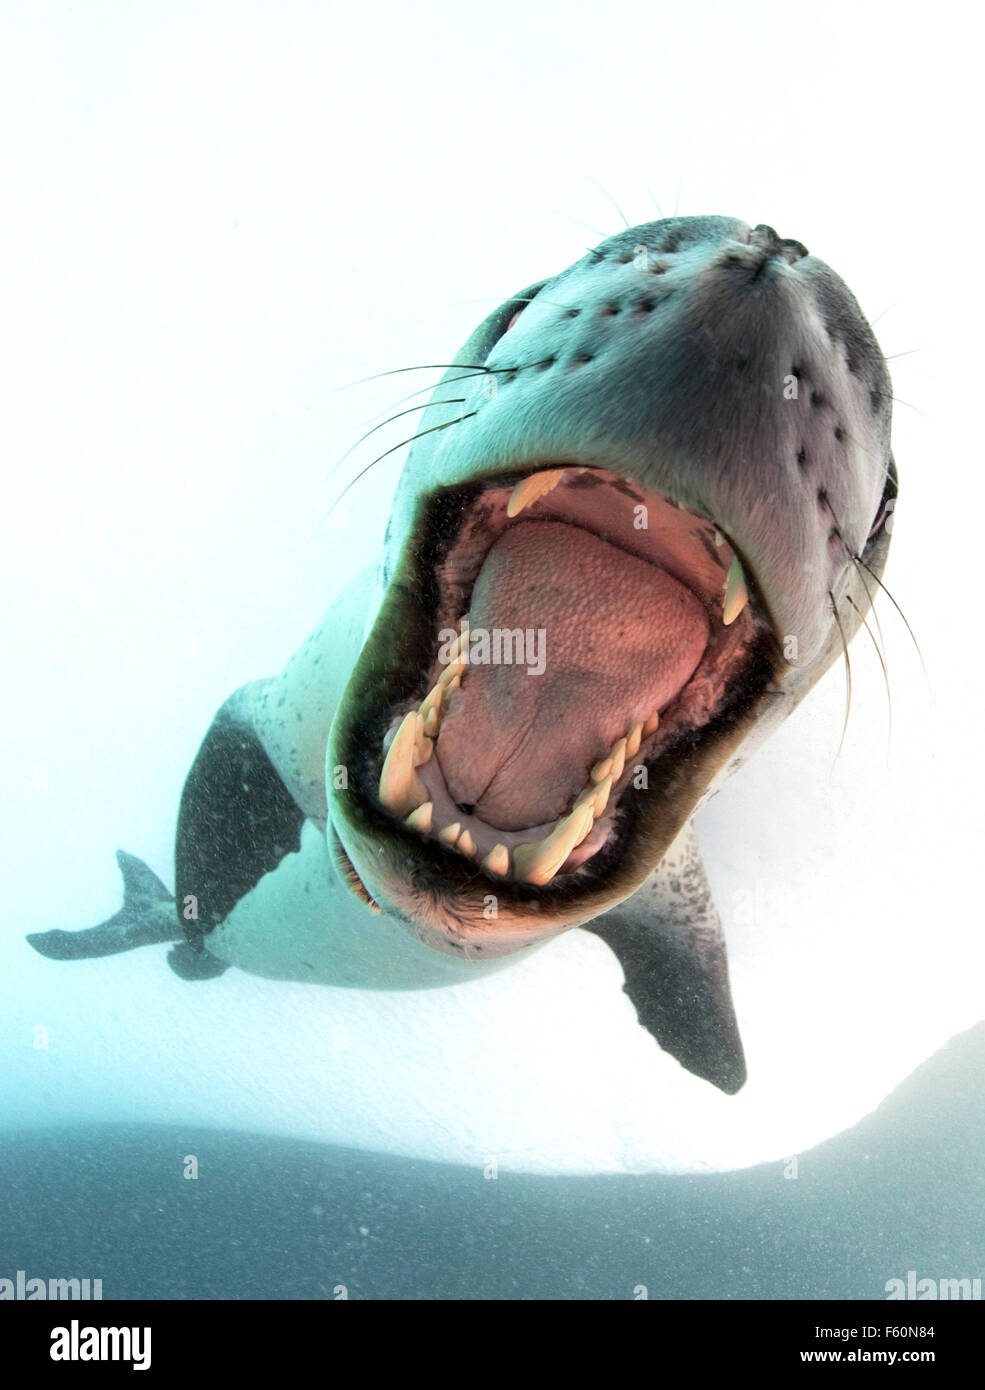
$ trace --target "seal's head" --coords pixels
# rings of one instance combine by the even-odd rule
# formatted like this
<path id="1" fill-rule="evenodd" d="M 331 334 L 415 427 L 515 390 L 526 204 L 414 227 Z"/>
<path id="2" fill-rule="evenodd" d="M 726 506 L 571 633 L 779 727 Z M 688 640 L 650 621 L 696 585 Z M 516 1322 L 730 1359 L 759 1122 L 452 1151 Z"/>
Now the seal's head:
<path id="1" fill-rule="evenodd" d="M 481 955 L 500 955 L 599 915 L 633 893 L 654 869 L 700 804 L 815 683 L 860 624 L 884 564 L 896 478 L 890 451 L 891 386 L 883 356 L 851 292 L 825 264 L 768 227 L 710 216 L 656 221 L 611 238 L 564 272 L 508 300 L 477 329 L 435 393 L 401 479 L 385 548 L 382 603 L 333 723 L 327 763 L 348 768 L 348 789 L 329 788 L 332 844 L 351 885 L 434 946 Z"/>

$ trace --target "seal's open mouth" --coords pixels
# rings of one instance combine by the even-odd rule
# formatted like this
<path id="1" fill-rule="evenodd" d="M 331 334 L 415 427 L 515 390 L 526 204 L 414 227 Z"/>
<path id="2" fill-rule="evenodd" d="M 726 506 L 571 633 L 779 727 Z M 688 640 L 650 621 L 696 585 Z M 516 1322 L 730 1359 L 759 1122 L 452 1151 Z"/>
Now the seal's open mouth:
<path id="1" fill-rule="evenodd" d="M 721 533 L 711 524 L 600 469 L 539 470 L 512 488 L 489 488 L 464 509 L 463 525 L 440 563 L 435 655 L 418 709 L 392 719 L 379 781 L 379 802 L 415 830 L 477 862 L 488 874 L 540 885 L 581 868 L 615 836 L 622 794 L 632 785 L 647 785 L 647 763 L 720 710 L 749 653 L 755 632 L 742 565 Z"/>
<path id="2" fill-rule="evenodd" d="M 362 681 L 359 785 L 366 816 L 406 842 L 401 867 L 416 890 L 461 873 L 480 891 L 560 888 L 567 898 L 608 882 L 640 833 L 643 809 L 681 825 L 680 795 L 692 806 L 701 793 L 698 746 L 709 738 L 728 738 L 777 672 L 778 648 L 768 617 L 738 555 L 718 525 L 608 469 L 555 462 L 541 471 L 438 491 L 423 504 L 406 574 L 394 581 L 375 632 L 391 633 L 397 650 L 378 653 Z M 389 910 L 407 913 L 393 884 L 383 893 Z"/>

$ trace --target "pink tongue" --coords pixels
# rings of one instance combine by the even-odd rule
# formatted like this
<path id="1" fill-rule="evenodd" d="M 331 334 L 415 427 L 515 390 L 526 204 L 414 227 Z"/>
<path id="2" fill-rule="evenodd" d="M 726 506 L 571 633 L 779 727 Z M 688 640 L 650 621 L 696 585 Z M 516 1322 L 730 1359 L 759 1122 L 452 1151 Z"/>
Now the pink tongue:
<path id="1" fill-rule="evenodd" d="M 588 770 L 630 726 L 664 707 L 690 678 L 709 639 L 707 614 L 695 595 L 664 572 L 577 527 L 554 521 L 523 521 L 510 528 L 490 550 L 475 584 L 470 609 L 472 659 L 443 719 L 435 751 L 452 798 L 489 824 L 509 831 L 542 824 L 565 814 L 587 779 Z M 479 632 L 488 634 L 488 665 L 476 662 L 484 656 Z M 523 632 L 523 652 L 520 660 L 517 628 Z"/>

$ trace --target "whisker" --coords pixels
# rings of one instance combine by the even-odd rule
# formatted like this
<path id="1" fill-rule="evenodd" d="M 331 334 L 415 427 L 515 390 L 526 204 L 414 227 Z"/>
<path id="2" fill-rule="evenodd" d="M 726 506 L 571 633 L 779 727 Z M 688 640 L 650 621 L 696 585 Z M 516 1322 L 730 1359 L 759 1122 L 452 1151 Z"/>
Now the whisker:
<path id="1" fill-rule="evenodd" d="M 916 349 L 906 350 L 886 356 L 883 360 L 887 361 L 891 361 L 908 355 L 912 355 L 916 353 L 920 353 L 926 350 L 925 348 L 918 348 Z"/>
<path id="2" fill-rule="evenodd" d="M 612 196 L 596 179 L 589 177 L 589 181 L 593 183 L 604 195 L 612 205 L 624 223 L 626 228 L 630 229 L 632 225 Z"/>
<path id="3" fill-rule="evenodd" d="M 331 388 L 326 394 L 332 394 L 361 384 L 365 384 L 388 376 L 415 371 L 428 370 L 446 370 L 457 369 L 468 370 L 474 373 L 487 373 L 494 370 L 482 364 L 454 363 L 450 364 L 425 364 L 389 370 L 347 383 L 335 388 Z"/>
<path id="4" fill-rule="evenodd" d="M 332 478 L 341 466 L 357 447 L 374 433 L 380 429 L 405 415 L 428 408 L 431 404 L 440 405 L 460 404 L 465 403 L 465 398 L 453 398 L 449 400 L 424 402 L 396 413 L 375 425 L 354 442 L 335 464 L 325 479 L 326 483 Z"/>
<path id="5" fill-rule="evenodd" d="M 850 558 L 855 566 L 857 575 L 865 591 L 870 607 L 870 611 L 875 622 L 879 638 L 884 654 L 888 651 L 882 629 L 879 615 L 875 606 L 873 594 L 868 585 L 863 571 L 859 568 L 856 556 L 845 546 Z"/>
<path id="6" fill-rule="evenodd" d="M 834 619 L 842 642 L 846 674 L 846 709 L 842 733 L 835 759 L 835 762 L 840 757 L 846 736 L 852 696 L 852 677 L 848 646 L 844 631 L 837 609 L 833 593 L 829 589 L 828 596 L 831 602 Z"/>
<path id="7" fill-rule="evenodd" d="M 921 415 L 922 417 L 927 418 L 926 413 L 917 407 L 893 394 L 891 394 L 890 399 L 896 404 L 903 405 Z"/>
<path id="8" fill-rule="evenodd" d="M 503 304 L 507 302 L 528 304 L 536 301 L 559 309 L 568 310 L 574 306 L 548 300 L 541 294 L 533 296 L 508 296 L 504 298 L 499 298 L 488 296 L 467 301 L 458 301 L 451 303 L 446 307 L 465 307 L 490 303 Z"/>
<path id="9" fill-rule="evenodd" d="M 869 326 L 874 327 L 885 315 L 898 306 L 901 301 L 895 301 L 888 306 L 875 318 L 869 321 Z"/>
<path id="10" fill-rule="evenodd" d="M 646 191 L 649 195 L 659 215 L 660 219 L 664 219 L 665 215 L 651 188 L 648 185 L 644 185 Z"/>
<path id="11" fill-rule="evenodd" d="M 858 616 L 873 643 L 883 673 L 886 690 L 888 711 L 887 734 L 887 766 L 889 765 L 893 717 L 891 691 L 886 661 L 873 632 L 868 623 L 865 615 L 849 594 L 846 599 Z"/>
<path id="12" fill-rule="evenodd" d="M 560 209 L 550 208 L 548 210 L 559 216 L 564 217 L 573 222 L 595 232 L 605 240 L 609 234 L 602 230 L 582 219 L 576 217 Z"/>
<path id="13" fill-rule="evenodd" d="M 853 557 L 856 563 L 861 565 L 887 596 L 901 618 L 912 640 L 920 660 L 924 676 L 927 682 L 929 692 L 933 699 L 933 691 L 924 659 L 919 644 L 911 626 L 902 609 L 884 583 L 871 567 L 864 560 L 859 554 Z"/>
<path id="14" fill-rule="evenodd" d="M 378 463 L 397 450 L 431 433 L 441 431 L 463 422 L 466 418 L 472 418 L 477 412 L 473 410 L 453 420 L 430 427 L 391 447 L 368 464 L 349 481 L 324 515 L 316 528 L 315 534 L 328 519 L 349 491 Z"/>

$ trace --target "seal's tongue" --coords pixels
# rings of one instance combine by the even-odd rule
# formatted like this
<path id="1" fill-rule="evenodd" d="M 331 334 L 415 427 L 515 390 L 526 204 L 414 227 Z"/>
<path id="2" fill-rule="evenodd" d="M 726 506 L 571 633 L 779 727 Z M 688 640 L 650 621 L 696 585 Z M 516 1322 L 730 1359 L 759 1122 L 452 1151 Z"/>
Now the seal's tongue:
<path id="1" fill-rule="evenodd" d="M 585 783 L 587 771 L 633 723 L 644 721 L 674 698 L 696 668 L 709 638 L 707 612 L 692 592 L 661 570 L 578 527 L 554 521 L 526 521 L 512 526 L 489 551 L 475 584 L 469 612 L 470 660 L 442 723 L 435 751 L 452 798 L 490 825 L 511 831 L 542 824 L 563 815 Z"/>

